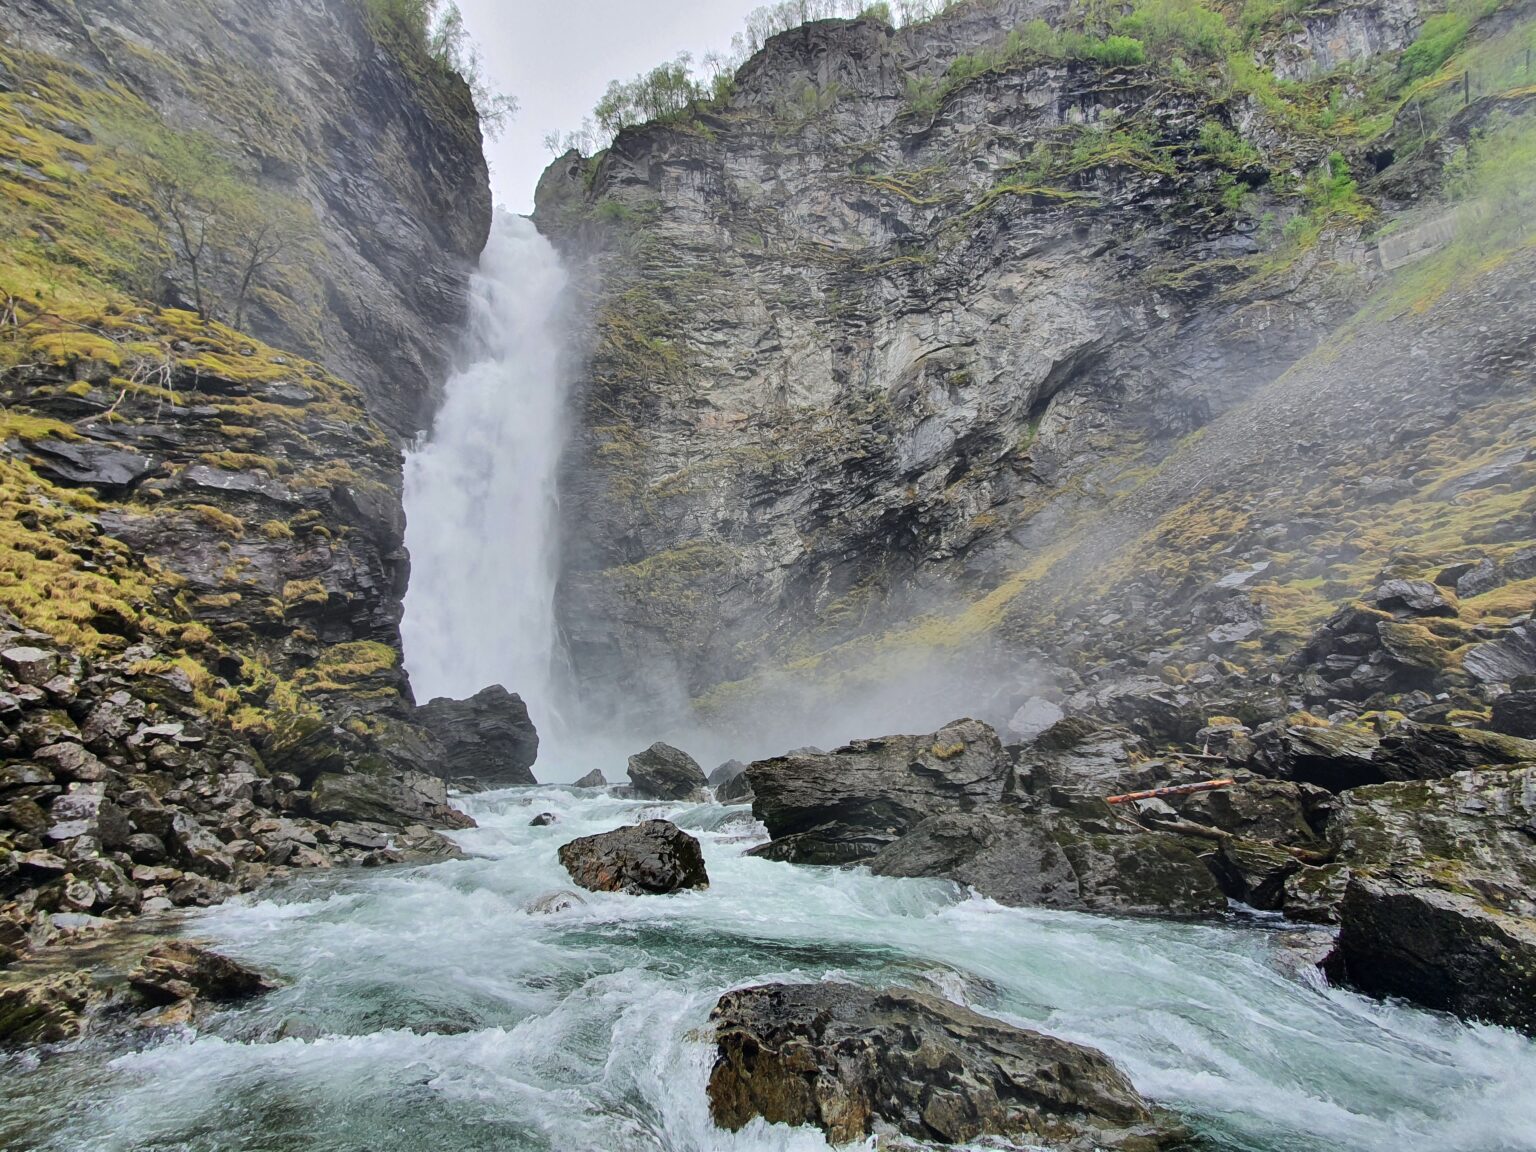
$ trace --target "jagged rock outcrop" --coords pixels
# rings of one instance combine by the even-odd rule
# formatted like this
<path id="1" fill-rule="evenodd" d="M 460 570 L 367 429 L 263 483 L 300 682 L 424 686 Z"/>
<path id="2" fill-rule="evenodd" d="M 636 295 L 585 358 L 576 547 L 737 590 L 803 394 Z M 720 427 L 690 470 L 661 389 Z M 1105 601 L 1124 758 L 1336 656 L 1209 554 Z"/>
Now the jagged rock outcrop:
<path id="1" fill-rule="evenodd" d="M 530 769 L 537 759 L 539 737 L 522 699 L 499 685 L 490 686 L 465 701 L 437 699 L 417 708 L 413 718 L 427 729 L 443 747 L 443 758 L 433 769 L 434 773 L 452 782 L 464 781 L 483 788 L 530 786 L 538 783 Z"/>
<path id="2" fill-rule="evenodd" d="M 711 1015 L 718 1051 L 708 1085 L 711 1115 L 718 1126 L 737 1131 L 759 1116 L 772 1123 L 817 1126 L 833 1144 L 852 1144 L 871 1135 L 967 1146 L 989 1136 L 1081 1152 L 1094 1149 L 1146 1152 L 1181 1144 L 1185 1131 L 1141 1097 L 1110 1059 L 1091 1048 L 1002 1023 L 926 993 L 898 987 L 878 992 L 848 984 L 825 983 L 751 987 L 722 995 Z"/>
<path id="3" fill-rule="evenodd" d="M 707 780 L 697 762 L 684 751 L 658 741 L 646 750 L 628 758 L 628 771 L 631 791 L 637 798 L 673 801 L 700 800 L 706 795 Z"/>
<path id="4" fill-rule="evenodd" d="M 699 841 L 666 820 L 651 820 L 635 825 L 575 840 L 559 848 L 559 860 L 577 884 L 588 890 L 629 894 L 665 894 L 686 889 L 708 888 L 709 881 Z"/>
<path id="5" fill-rule="evenodd" d="M 608 781 L 600 769 L 593 769 L 575 782 L 573 787 L 582 788 L 600 788 L 608 786 Z"/>

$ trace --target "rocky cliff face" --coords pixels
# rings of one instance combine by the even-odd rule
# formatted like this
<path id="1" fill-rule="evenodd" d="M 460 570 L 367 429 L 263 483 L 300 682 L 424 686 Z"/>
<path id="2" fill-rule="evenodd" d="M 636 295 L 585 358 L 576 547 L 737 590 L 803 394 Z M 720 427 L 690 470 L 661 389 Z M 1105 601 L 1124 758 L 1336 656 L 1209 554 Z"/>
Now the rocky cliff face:
<path id="1" fill-rule="evenodd" d="M 541 183 L 538 219 L 587 270 L 589 363 L 564 491 L 567 548 L 560 609 L 579 677 L 651 706 L 675 686 L 717 724 L 764 712 L 763 694 L 794 680 L 806 699 L 853 695 L 912 666 L 984 669 L 985 691 L 944 706 L 1006 720 L 1044 683 L 1058 699 L 1125 675 L 1218 680 L 1234 665 L 1250 687 L 1384 570 L 1407 554 L 1498 563 L 1534 535 L 1517 511 L 1530 478 L 1514 463 L 1476 500 L 1507 526 L 1480 540 L 1455 539 L 1461 464 L 1516 452 L 1530 377 L 1514 328 L 1463 323 L 1474 298 L 1510 319 L 1526 302 L 1518 272 L 1467 289 L 1465 237 L 1387 283 L 1374 236 L 1420 222 L 1407 209 L 1444 193 L 1443 161 L 1463 158 L 1473 132 L 1523 107 L 1519 75 L 1493 67 L 1529 34 L 1529 5 L 1502 5 L 1460 47 L 1484 78 L 1465 101 L 1444 99 L 1454 59 L 1415 87 L 1408 55 L 1426 16 L 1416 4 L 1359 4 L 1270 19 L 1211 48 L 1148 38 L 1147 62 L 1115 64 L 1041 37 L 1032 17 L 1071 30 L 1083 17 L 1069 6 L 969 4 L 927 25 L 894 31 L 874 21 L 826 22 L 778 36 L 742 69 L 729 99 L 674 122 L 627 130 L 599 157 L 560 159 Z M 1354 531 L 1360 505 L 1380 531 Z M 1442 336 L 1422 337 L 1425 308 Z"/>
<path id="2" fill-rule="evenodd" d="M 196 904 L 260 882 L 270 868 L 451 849 L 428 829 L 461 826 L 441 782 L 423 774 L 444 766 L 445 750 L 416 720 L 397 629 L 406 581 L 399 437 L 422 426 L 463 308 L 468 271 L 489 229 L 491 202 L 470 91 L 401 31 L 350 0 L 264 6 L 102 2 L 63 6 L 22 2 L 0 11 L 0 195 L 9 224 L 0 242 L 0 485 L 0 626 L 7 650 L 39 651 L 48 676 L 12 661 L 4 669 L 0 851 L 9 945 L 29 930 L 46 940 L 53 913 L 127 914 L 158 901 Z"/>
<path id="3" fill-rule="evenodd" d="M 267 265 L 235 326 L 291 352 L 310 357 L 362 389 L 373 417 L 395 434 L 411 435 L 428 424 L 462 316 L 466 278 L 490 232 L 491 200 L 475 110 L 467 84 L 438 67 L 390 25 L 372 21 L 362 0 L 309 4 L 288 0 L 256 10 L 232 0 L 196 5 L 95 0 L 66 6 L 23 0 L 0 11 L 14 115 L 25 123 L 5 177 L 34 196 L 58 196 L 58 184 L 106 183 L 102 153 L 132 173 L 139 158 L 194 161 L 193 179 L 232 184 L 231 195 L 207 208 L 228 218 L 260 206 L 284 247 Z M 246 248 L 211 235 L 205 275 L 215 314 L 232 322 Z M 196 307 L 185 260 L 126 269 L 154 298 Z M 176 247 L 173 220 L 161 219 L 165 240 Z M 149 207 L 168 215 L 152 193 Z"/>

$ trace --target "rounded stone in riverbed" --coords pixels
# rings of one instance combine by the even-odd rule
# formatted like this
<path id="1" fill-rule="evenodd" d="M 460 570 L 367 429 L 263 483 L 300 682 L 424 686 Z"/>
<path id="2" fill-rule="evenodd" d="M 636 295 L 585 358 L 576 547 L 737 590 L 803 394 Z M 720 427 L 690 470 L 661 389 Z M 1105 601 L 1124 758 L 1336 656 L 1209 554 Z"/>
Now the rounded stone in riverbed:
<path id="1" fill-rule="evenodd" d="M 709 882 L 699 841 L 666 820 L 653 820 L 572 841 L 559 849 L 559 860 L 577 884 L 588 890 L 629 894 L 664 894 L 686 889 L 707 889 Z"/>

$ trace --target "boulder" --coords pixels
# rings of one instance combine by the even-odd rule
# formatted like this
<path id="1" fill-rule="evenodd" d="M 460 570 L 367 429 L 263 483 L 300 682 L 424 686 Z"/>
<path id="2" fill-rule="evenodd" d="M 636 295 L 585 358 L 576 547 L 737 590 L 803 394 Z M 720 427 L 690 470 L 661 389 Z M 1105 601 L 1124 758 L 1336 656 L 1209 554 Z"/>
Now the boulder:
<path id="1" fill-rule="evenodd" d="M 1063 719 L 1066 715 L 1060 706 L 1042 697 L 1030 697 L 1013 715 L 1008 723 L 1008 731 L 1023 741 L 1032 741 Z"/>
<path id="2" fill-rule="evenodd" d="M 104 445 L 85 442 L 69 442 L 49 438 L 32 442 L 31 446 L 37 458 L 36 468 L 39 474 L 53 481 L 75 485 L 87 485 L 114 493 L 120 493 L 130 489 L 160 468 L 159 462 L 151 457 Z"/>
<path id="3" fill-rule="evenodd" d="M 53 800 L 49 810 L 50 825 L 47 835 L 50 840 L 61 842 L 83 836 L 93 837 L 105 847 L 117 847 L 125 842 L 133 830 L 124 811 L 106 797 L 106 786 L 101 783 L 73 784 L 69 791 Z"/>
<path id="4" fill-rule="evenodd" d="M 63 1042 L 78 1037 L 84 1030 L 89 1009 L 97 997 L 95 986 L 86 973 L 75 971 L 0 987 L 0 1045 L 20 1046 Z"/>
<path id="5" fill-rule="evenodd" d="M 899 988 L 880 991 L 825 981 L 817 984 L 759 986 L 724 994 L 712 1014 L 718 1052 L 707 1084 L 711 1115 L 717 1126 L 736 1132 L 759 1116 L 771 1123 L 815 1126 L 836 1145 L 900 1136 L 927 1143 L 968 1144 L 990 1137 L 1078 1152 L 1096 1149 L 1147 1152 L 1181 1143 L 1186 1133 L 1138 1095 L 1124 1074 L 1103 1054 L 1091 1048 L 1007 1024 L 921 992 Z"/>
<path id="6" fill-rule="evenodd" d="M 1334 952 L 1323 964 L 1330 978 L 1377 997 L 1398 996 L 1424 1006 L 1536 1034 L 1536 919 L 1500 911 L 1475 895 L 1414 883 L 1356 875 L 1348 882 L 1340 914 L 1340 931 Z"/>
<path id="7" fill-rule="evenodd" d="M 17 646 L 0 651 L 0 665 L 24 685 L 41 686 L 55 675 L 56 657 L 50 651 L 30 646 Z"/>
<path id="8" fill-rule="evenodd" d="M 183 1000 L 200 999 L 213 1002 L 224 1003 L 248 999 L 273 990 L 276 986 L 254 970 L 231 959 L 188 942 L 177 941 L 156 946 L 148 952 L 129 976 L 129 984 L 144 999 L 152 1004 L 164 1005 Z"/>
<path id="9" fill-rule="evenodd" d="M 968 718 L 925 736 L 898 736 L 858 741 L 830 753 L 794 754 L 752 763 L 744 773 L 754 792 L 753 812 L 767 827 L 773 842 L 754 851 L 758 855 L 796 863 L 843 864 L 872 857 L 916 825 L 932 816 L 1000 803 L 1009 783 L 1012 765 L 996 733 L 986 725 Z"/>
<path id="10" fill-rule="evenodd" d="M 442 745 L 445 753 L 440 772 L 435 766 L 432 771 L 446 779 L 470 779 L 490 788 L 533 786 L 537 781 L 530 770 L 536 759 L 540 740 L 522 698 L 494 684 L 467 700 L 436 699 L 416 710 L 414 717 Z"/>
<path id="11" fill-rule="evenodd" d="M 709 786 L 716 789 L 741 775 L 746 769 L 747 765 L 741 761 L 733 759 L 723 763 L 709 773 L 707 781 Z"/>
<path id="12" fill-rule="evenodd" d="M 594 769 L 575 782 L 573 787 L 580 788 L 603 788 L 608 786 L 608 782 L 601 769 Z"/>
<path id="13" fill-rule="evenodd" d="M 723 804 L 740 804 L 752 802 L 755 798 L 750 779 L 744 770 L 715 787 L 715 797 L 717 802 Z"/>
<path id="14" fill-rule="evenodd" d="M 473 820 L 449 806 L 446 784 L 440 779 L 418 773 L 404 773 L 390 775 L 357 773 L 353 774 L 325 774 L 316 779 L 311 790 L 309 804 L 311 816 L 322 822 L 368 822 L 397 827 L 418 823 L 434 827 L 460 828 L 473 826 Z"/>
<path id="15" fill-rule="evenodd" d="M 654 820 L 575 840 L 559 848 L 559 860 L 576 883 L 587 890 L 631 894 L 664 894 L 681 890 L 707 888 L 709 883 L 700 842 L 666 820 Z"/>
<path id="16" fill-rule="evenodd" d="M 681 750 L 658 741 L 645 751 L 628 758 L 628 770 L 634 797 L 667 801 L 687 801 L 705 799 L 708 782 L 697 762 Z"/>
<path id="17" fill-rule="evenodd" d="M 558 818 L 555 814 L 548 812 L 542 812 L 534 817 L 529 823 L 532 827 L 540 827 L 551 826 L 559 822 Z"/>
<path id="18" fill-rule="evenodd" d="M 1433 584 L 1427 581 L 1414 579 L 1389 579 L 1380 584 L 1366 599 L 1380 610 L 1402 615 L 1416 615 L 1453 617 L 1458 614 L 1455 605 Z"/>
<path id="19" fill-rule="evenodd" d="M 1203 858 L 1214 847 L 1208 843 L 1150 830 L 1139 832 L 1114 822 L 1088 822 L 1067 812 L 1042 806 L 1035 808 L 946 813 L 923 820 L 867 861 L 876 875 L 947 878 L 1002 904 L 1140 915 L 1204 916 L 1225 911 L 1226 894 Z"/>

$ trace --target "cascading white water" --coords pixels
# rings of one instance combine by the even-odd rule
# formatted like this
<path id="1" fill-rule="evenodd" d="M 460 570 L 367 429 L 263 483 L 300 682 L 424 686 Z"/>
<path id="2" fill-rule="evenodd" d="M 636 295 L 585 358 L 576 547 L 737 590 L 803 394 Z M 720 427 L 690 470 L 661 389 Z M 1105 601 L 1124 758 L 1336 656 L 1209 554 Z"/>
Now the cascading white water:
<path id="1" fill-rule="evenodd" d="M 705 1088 L 713 1052 L 708 1013 L 725 989 L 772 980 L 916 984 L 1005 1019 L 1096 1046 L 1121 1063 L 1140 1090 L 1176 1110 L 1214 1152 L 1536 1152 L 1536 1043 L 1515 1033 L 1368 999 L 1290 975 L 1281 934 L 1235 925 L 1196 925 L 1000 907 L 938 881 L 880 878 L 863 871 L 793 866 L 746 855 L 764 837 L 745 808 L 647 804 L 559 786 L 478 796 L 466 802 L 479 827 L 457 836 L 472 858 L 422 868 L 311 876 L 281 892 L 197 913 L 186 931 L 281 978 L 281 990 L 184 1032 L 174 1030 L 125 1051 L 86 1044 L 42 1060 L 0 1053 L 0 1147 L 45 1152 L 673 1152 L 830 1152 L 819 1132 L 755 1122 L 737 1134 L 712 1127 Z M 540 898 L 570 886 L 556 849 L 568 840 L 661 814 L 702 840 L 711 887 L 668 897 L 586 893 L 577 905 L 547 916 L 530 910 Z"/>
<path id="2" fill-rule="evenodd" d="M 447 382 L 443 405 L 424 444 L 407 457 L 405 476 L 406 540 L 413 562 L 402 630 L 406 663 L 418 698 L 467 697 L 493 683 L 521 693 L 538 725 L 554 718 L 552 671 L 556 640 L 552 609 L 556 574 L 556 475 L 563 438 L 566 377 L 562 370 L 561 315 L 568 279 L 557 252 L 526 218 L 499 211 L 473 283 L 465 367 Z"/>

